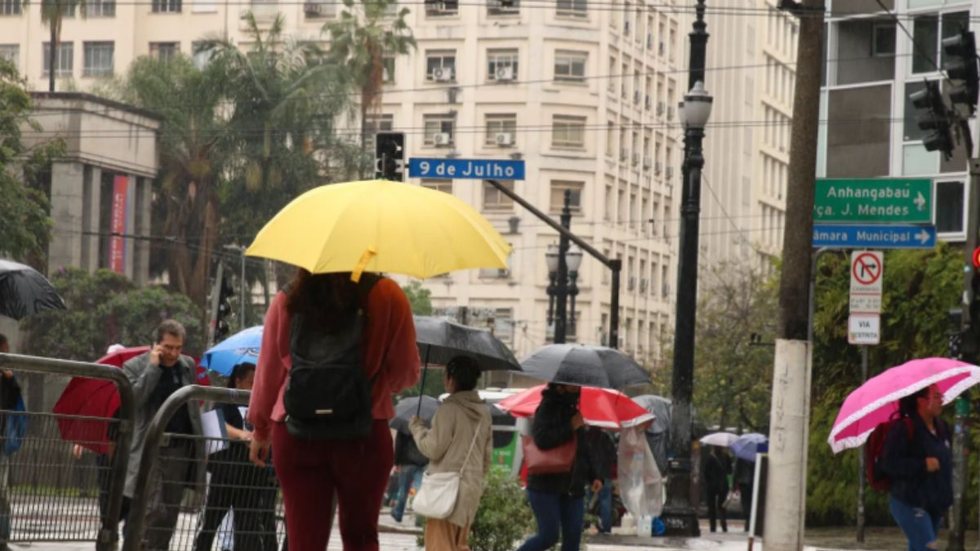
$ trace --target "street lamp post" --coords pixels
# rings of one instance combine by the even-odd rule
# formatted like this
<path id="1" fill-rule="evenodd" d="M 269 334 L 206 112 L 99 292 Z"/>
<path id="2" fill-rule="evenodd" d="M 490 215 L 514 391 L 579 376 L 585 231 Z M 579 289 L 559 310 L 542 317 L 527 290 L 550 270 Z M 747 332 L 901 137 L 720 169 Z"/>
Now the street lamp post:
<path id="1" fill-rule="evenodd" d="M 572 246 L 567 253 L 568 282 L 568 295 L 570 300 L 569 317 L 567 327 L 571 335 L 576 336 L 577 332 L 576 307 L 576 298 L 579 293 L 577 285 L 577 279 L 579 270 L 583 257 L 582 249 Z"/>
<path id="2" fill-rule="evenodd" d="M 693 391 L 694 348 L 695 342 L 695 315 L 697 303 L 697 277 L 701 171 L 704 164 L 702 149 L 704 129 L 710 115 L 712 98 L 705 90 L 702 81 L 697 81 L 680 106 L 679 112 L 685 135 L 681 221 L 679 240 L 679 257 L 672 379 L 672 411 L 669 441 L 670 457 L 668 464 L 668 497 L 663 514 L 668 535 L 700 536 L 700 532 L 696 514 L 691 504 L 691 455 L 692 425 L 691 403 Z"/>

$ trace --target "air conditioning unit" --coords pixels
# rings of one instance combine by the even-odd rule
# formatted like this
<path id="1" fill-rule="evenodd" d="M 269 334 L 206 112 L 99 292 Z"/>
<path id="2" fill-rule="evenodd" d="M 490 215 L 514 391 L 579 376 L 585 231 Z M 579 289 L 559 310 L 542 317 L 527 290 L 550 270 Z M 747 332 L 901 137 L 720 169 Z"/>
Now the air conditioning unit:
<path id="1" fill-rule="evenodd" d="M 666 109 L 666 106 L 664 102 L 658 102 L 657 105 L 656 113 L 658 116 L 663 115 Z"/>
<path id="2" fill-rule="evenodd" d="M 451 135 L 448 133 L 437 133 L 433 135 L 433 144 L 437 146 L 447 146 L 451 145 L 452 141 Z"/>
<path id="3" fill-rule="evenodd" d="M 500 132 L 495 134 L 495 142 L 497 146 L 504 147 L 508 147 L 513 145 L 514 141 L 514 137 L 512 133 L 506 132 Z"/>
<path id="4" fill-rule="evenodd" d="M 453 80 L 453 70 L 450 68 L 445 68 L 442 67 L 433 69 L 432 74 L 433 80 L 444 82 Z"/>
<path id="5" fill-rule="evenodd" d="M 304 12 L 307 17 L 318 17 L 322 16 L 323 4 L 314 2 L 305 2 L 304 5 Z"/>
<path id="6" fill-rule="evenodd" d="M 504 65 L 496 68 L 495 73 L 495 79 L 498 81 L 511 81 L 515 79 L 514 70 L 513 66 L 509 65 Z"/>

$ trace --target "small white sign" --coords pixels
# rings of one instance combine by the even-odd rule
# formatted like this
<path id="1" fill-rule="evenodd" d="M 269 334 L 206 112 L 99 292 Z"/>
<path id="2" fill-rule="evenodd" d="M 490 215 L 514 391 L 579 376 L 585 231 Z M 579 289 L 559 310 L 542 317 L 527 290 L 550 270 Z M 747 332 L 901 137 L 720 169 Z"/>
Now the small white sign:
<path id="1" fill-rule="evenodd" d="M 872 295 L 856 294 L 849 295 L 849 310 L 851 314 L 880 314 L 881 310 L 881 294 Z"/>
<path id="2" fill-rule="evenodd" d="M 851 271 L 850 294 L 881 294 L 882 290 L 883 269 L 884 267 L 882 251 L 853 251 L 851 257 Z"/>
<path id="3" fill-rule="evenodd" d="M 848 321 L 848 343 L 855 345 L 877 345 L 880 341 L 880 318 L 878 314 L 850 314 Z"/>

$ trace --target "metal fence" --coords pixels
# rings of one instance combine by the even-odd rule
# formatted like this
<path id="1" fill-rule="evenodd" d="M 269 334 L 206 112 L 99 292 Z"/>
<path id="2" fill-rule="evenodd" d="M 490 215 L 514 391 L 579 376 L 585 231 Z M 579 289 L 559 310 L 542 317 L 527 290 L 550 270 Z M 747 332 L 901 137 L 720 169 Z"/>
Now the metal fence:
<path id="1" fill-rule="evenodd" d="M 0 370 L 87 378 L 102 382 L 101 388 L 113 387 L 119 398 L 118 416 L 103 417 L 10 409 L 0 411 L 0 506 L 0 537 L 15 542 L 62 541 L 95 541 L 98 551 L 110 551 L 118 545 L 117 525 L 122 511 L 122 492 L 129 456 L 134 406 L 133 390 L 121 369 L 104 365 L 0 353 Z"/>

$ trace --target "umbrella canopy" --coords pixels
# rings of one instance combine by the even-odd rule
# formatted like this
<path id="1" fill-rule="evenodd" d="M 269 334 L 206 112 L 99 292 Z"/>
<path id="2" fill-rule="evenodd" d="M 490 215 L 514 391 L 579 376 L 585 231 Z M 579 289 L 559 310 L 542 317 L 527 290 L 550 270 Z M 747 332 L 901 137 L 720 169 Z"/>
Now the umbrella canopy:
<path id="1" fill-rule="evenodd" d="M 109 380 L 80 377 L 73 377 L 53 407 L 53 413 L 59 415 L 57 422 L 62 439 L 77 443 L 96 453 L 104 454 L 109 452 L 109 420 L 115 416 L 120 406 L 120 397 L 115 383 Z M 121 348 L 99 359 L 95 362 L 121 368 L 126 361 L 149 351 L 149 345 L 139 347 Z M 196 383 L 207 386 L 210 382 L 205 370 L 199 365 L 196 372 Z"/>
<path id="2" fill-rule="evenodd" d="M 660 434 L 665 433 L 670 429 L 671 417 L 671 400 L 660 396 L 647 394 L 633 397 L 632 399 L 653 414 L 655 418 L 654 422 L 651 426 L 647 428 L 647 432 L 653 434 Z"/>
<path id="3" fill-rule="evenodd" d="M 738 435 L 730 432 L 723 431 L 708 434 L 699 439 L 702 444 L 723 447 L 730 447 L 733 442 L 738 438 Z"/>
<path id="4" fill-rule="evenodd" d="M 412 417 L 417 415 L 427 423 L 431 421 L 440 404 L 439 400 L 431 396 L 423 395 L 421 396 L 403 397 L 397 403 L 395 409 L 395 416 L 389 421 L 389 426 L 404 433 L 409 433 L 409 422 Z"/>
<path id="5" fill-rule="evenodd" d="M 257 363 L 259 349 L 261 345 L 263 330 L 263 326 L 254 326 L 239 332 L 206 351 L 201 360 L 201 366 L 225 376 L 230 376 L 235 365 L 244 362 Z"/>
<path id="6" fill-rule="evenodd" d="M 583 387 L 579 400 L 579 408 L 586 423 L 598 427 L 616 429 L 636 426 L 653 420 L 653 415 L 626 395 L 614 390 L 605 388 Z M 540 403 L 545 385 L 539 385 L 504 399 L 496 404 L 496 406 L 516 417 L 525 417 L 532 416 Z"/>
<path id="7" fill-rule="evenodd" d="M 8 260 L 0 259 L 0 315 L 19 320 L 43 310 L 52 309 L 66 309 L 64 302 L 49 281 L 37 271 L 29 266 Z"/>
<path id="8" fill-rule="evenodd" d="M 552 344 L 542 347 L 520 363 L 526 375 L 550 382 L 575 385 L 619 389 L 635 384 L 650 383 L 649 374 L 632 358 L 617 350 L 601 346 L 570 344 Z"/>
<path id="9" fill-rule="evenodd" d="M 423 278 L 462 269 L 477 268 L 506 268 L 511 247 L 486 219 L 470 206 L 452 195 L 418 186 L 383 180 L 372 180 L 325 185 L 306 192 L 288 204 L 273 217 L 258 234 L 245 254 L 283 261 L 306 269 L 312 273 L 360 271 L 397 273 Z"/>
<path id="10" fill-rule="evenodd" d="M 520 364 L 510 349 L 501 341 L 488 331 L 463 325 L 444 319 L 427 316 L 414 316 L 416 336 L 421 356 L 426 364 L 431 363 L 445 365 L 454 357 L 460 355 L 472 357 L 479 363 L 481 370 L 521 370 Z"/>
<path id="11" fill-rule="evenodd" d="M 832 427 L 828 441 L 834 453 L 862 445 L 877 425 L 888 420 L 898 409 L 898 400 L 936 383 L 944 398 L 944 404 L 949 403 L 965 390 L 980 381 L 980 368 L 961 361 L 939 357 L 913 360 L 889 369 L 870 379 L 847 396 Z"/>
<path id="12" fill-rule="evenodd" d="M 760 444 L 768 444 L 768 438 L 762 434 L 756 433 L 747 433 L 736 438 L 729 446 L 736 457 L 748 461 L 754 462 L 756 459 L 757 449 Z"/>

